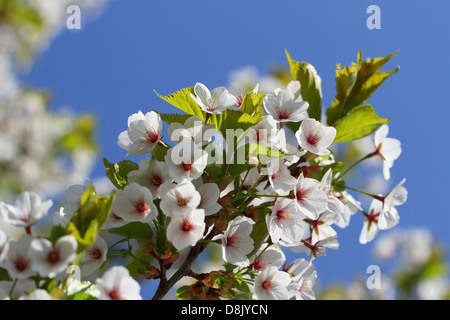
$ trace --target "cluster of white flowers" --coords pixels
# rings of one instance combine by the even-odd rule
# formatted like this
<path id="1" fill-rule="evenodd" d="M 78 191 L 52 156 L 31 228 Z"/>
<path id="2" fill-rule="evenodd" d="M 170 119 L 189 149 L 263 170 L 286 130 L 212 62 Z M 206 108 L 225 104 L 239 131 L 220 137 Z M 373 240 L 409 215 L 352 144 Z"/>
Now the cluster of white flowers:
<path id="1" fill-rule="evenodd" d="M 211 159 L 204 145 L 214 144 L 216 148 L 229 148 L 217 142 L 217 136 L 221 135 L 214 125 L 206 125 L 199 117 L 193 116 L 187 119 L 184 124 L 173 122 L 168 129 L 173 148 L 162 141 L 163 123 L 158 113 L 151 111 L 144 115 L 141 111 L 128 118 L 128 129 L 119 135 L 118 145 L 127 151 L 127 155 L 139 156 L 151 152 L 158 144 L 168 149 L 163 162 L 150 158 L 141 159 L 139 170 L 131 171 L 128 175 L 129 184 L 119 191 L 113 207 L 115 227 L 136 221 L 151 223 L 159 214 L 153 203 L 160 199 L 159 207 L 167 219 L 166 238 L 179 250 L 192 247 L 212 234 L 212 241 L 221 241 L 223 260 L 239 268 L 254 270 L 258 273 L 254 281 L 254 290 L 258 298 L 266 299 L 313 298 L 312 286 L 316 276 L 312 260 L 325 254 L 326 248 L 337 249 L 339 245 L 333 225 L 343 228 L 349 225 L 350 216 L 359 209 L 359 204 L 347 191 L 337 192 L 332 188 L 333 171 L 329 168 L 320 180 L 307 177 L 301 169 L 309 167 L 308 161 L 303 156 L 307 154 L 325 156 L 330 154 L 329 148 L 336 136 L 336 129 L 307 116 L 308 102 L 302 100 L 299 81 L 293 81 L 284 89 L 278 88 L 264 96 L 263 104 L 264 114 L 261 121 L 248 130 L 239 144 L 253 143 L 285 151 L 287 155 L 270 160 L 265 166 L 260 166 L 257 158 L 248 160 L 248 170 L 242 173 L 237 185 L 235 180 L 221 187 L 211 180 L 205 170 Z M 391 228 L 399 221 L 398 213 L 395 207 L 407 201 L 403 181 L 385 196 L 376 196 L 366 218 L 360 238 L 361 243 L 370 242 L 379 230 Z M 227 110 L 239 110 L 242 101 L 223 87 L 216 88 L 210 91 L 204 84 L 196 83 L 191 97 L 208 117 L 222 114 Z M 391 167 L 399 152 L 387 137 L 387 126 L 383 126 L 375 135 L 376 152 L 386 164 L 385 168 Z M 226 228 L 218 229 L 219 217 L 224 215 L 227 209 L 224 199 L 252 189 L 244 208 L 235 208 L 241 214 L 229 216 Z M 251 215 L 242 212 L 257 211 L 264 207 L 267 212 L 264 218 L 268 233 L 260 248 L 256 248 L 251 236 L 255 222 Z M 281 247 L 291 248 L 295 252 L 307 252 L 310 262 L 300 259 L 280 270 L 285 263 Z M 298 130 L 292 138 L 282 125 L 288 122 L 301 122 Z M 270 259 L 263 260 L 266 255 L 273 255 Z M 258 84 L 252 92 L 258 93 Z M 227 141 L 225 136 L 219 141 Z"/>
<path id="2" fill-rule="evenodd" d="M 85 13 L 96 11 L 106 1 L 79 0 L 75 1 L 36 1 L 32 0 L 18 1 L 13 0 L 0 7 L 2 18 L 0 25 L 0 80 L 2 84 L 0 91 L 0 170 L 2 177 L 0 192 L 2 199 L 8 199 L 18 190 L 33 190 L 42 194 L 52 195 L 60 190 L 85 178 L 90 172 L 95 159 L 95 153 L 92 149 L 81 146 L 67 154 L 68 160 L 56 155 L 61 153 L 62 141 L 70 133 L 76 130 L 77 117 L 66 112 L 53 113 L 49 109 L 48 93 L 23 86 L 16 75 L 16 66 L 31 62 L 34 55 L 47 47 L 53 37 L 65 27 L 66 23 L 68 6 L 74 4 L 79 5 Z"/>
<path id="3" fill-rule="evenodd" d="M 66 286 L 67 294 L 71 295 L 81 292 L 87 292 L 94 297 L 107 300 L 140 299 L 140 285 L 130 275 L 127 269 L 120 266 L 112 267 L 93 283 L 87 281 L 81 282 L 75 277 L 69 277 L 72 265 L 77 256 L 78 243 L 75 237 L 71 235 L 63 235 L 53 242 L 46 238 L 33 235 L 30 228 L 45 218 L 53 204 L 52 199 L 42 202 L 40 197 L 34 192 L 24 192 L 17 199 L 14 205 L 0 202 L 0 213 L 11 226 L 26 228 L 27 234 L 15 240 L 0 229 L 0 264 L 8 273 L 10 281 L 0 281 L 0 299 L 9 299 L 41 300 L 53 298 L 48 291 L 41 288 L 47 279 L 66 279 Z M 82 262 L 79 276 L 85 277 L 97 270 L 106 260 L 108 246 L 103 238 L 97 236 L 95 243 L 87 249 Z"/>

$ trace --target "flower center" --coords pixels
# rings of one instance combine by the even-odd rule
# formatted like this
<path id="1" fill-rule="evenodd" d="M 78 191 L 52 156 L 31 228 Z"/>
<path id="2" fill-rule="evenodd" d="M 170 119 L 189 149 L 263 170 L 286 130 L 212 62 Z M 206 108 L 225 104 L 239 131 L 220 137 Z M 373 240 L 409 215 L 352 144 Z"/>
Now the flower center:
<path id="1" fill-rule="evenodd" d="M 227 247 L 238 248 L 238 246 L 240 242 L 240 238 L 238 236 L 234 235 L 230 236 L 228 236 L 226 240 L 226 245 Z"/>
<path id="2" fill-rule="evenodd" d="M 14 265 L 17 271 L 22 272 L 23 272 L 27 269 L 29 264 L 27 260 L 20 256 L 14 260 Z"/>
<path id="3" fill-rule="evenodd" d="M 142 199 L 135 204 L 135 209 L 139 214 L 143 214 L 149 209 L 149 205 L 144 202 Z"/>
<path id="4" fill-rule="evenodd" d="M 181 164 L 182 168 L 186 171 L 191 171 L 193 166 L 193 164 L 186 163 L 182 162 Z"/>
<path id="5" fill-rule="evenodd" d="M 255 270 L 260 271 L 264 269 L 269 265 L 272 263 L 264 263 L 260 260 L 262 259 L 256 259 L 252 266 L 253 270 Z"/>
<path id="6" fill-rule="evenodd" d="M 184 221 L 182 224 L 182 228 L 181 226 L 182 231 L 186 232 L 190 232 L 193 228 L 192 223 L 191 225 L 190 221 Z"/>
<path id="7" fill-rule="evenodd" d="M 306 139 L 307 143 L 313 146 L 314 146 L 320 141 L 320 137 L 319 137 L 318 133 L 312 132 L 310 132 L 307 137 Z"/>
<path id="8" fill-rule="evenodd" d="M 278 110 L 278 116 L 279 120 L 285 120 L 290 118 L 290 112 L 288 112 L 285 108 Z"/>
<path id="9" fill-rule="evenodd" d="M 159 139 L 159 134 L 152 129 L 150 129 L 146 131 L 147 135 L 147 141 L 151 143 L 156 143 Z"/>
<path id="10" fill-rule="evenodd" d="M 276 212 L 276 216 L 278 220 L 286 221 L 290 216 L 289 212 L 285 210 L 281 209 Z"/>
<path id="11" fill-rule="evenodd" d="M 93 247 L 88 253 L 89 257 L 94 260 L 100 260 L 102 257 L 103 256 L 102 251 L 97 247 Z"/>
<path id="12" fill-rule="evenodd" d="M 371 210 L 367 217 L 367 219 L 369 223 L 370 224 L 374 223 L 377 224 L 378 222 L 378 218 L 380 214 L 381 213 L 376 213 L 372 210 Z"/>
<path id="13" fill-rule="evenodd" d="M 187 200 L 185 198 L 181 197 L 177 199 L 177 202 L 178 206 L 183 207 L 185 207 L 187 204 Z"/>
<path id="14" fill-rule="evenodd" d="M 269 290 L 273 289 L 276 285 L 276 283 L 268 279 L 267 279 L 263 281 L 261 285 L 264 290 Z"/>
<path id="15" fill-rule="evenodd" d="M 108 294 L 109 298 L 112 300 L 121 300 L 120 294 L 118 290 L 116 289 L 112 289 Z"/>
<path id="16" fill-rule="evenodd" d="M 60 255 L 58 250 L 54 250 L 50 252 L 49 252 L 47 256 L 47 261 L 50 265 L 54 265 L 58 263 L 60 260 Z"/>
<path id="17" fill-rule="evenodd" d="M 158 187 L 163 183 L 163 181 L 162 177 L 158 175 L 153 175 L 155 176 L 152 176 L 151 182 L 153 186 Z"/>
<path id="18" fill-rule="evenodd" d="M 296 197 L 298 202 L 301 202 L 307 199 L 310 195 L 307 190 L 303 189 L 298 189 L 296 193 Z"/>

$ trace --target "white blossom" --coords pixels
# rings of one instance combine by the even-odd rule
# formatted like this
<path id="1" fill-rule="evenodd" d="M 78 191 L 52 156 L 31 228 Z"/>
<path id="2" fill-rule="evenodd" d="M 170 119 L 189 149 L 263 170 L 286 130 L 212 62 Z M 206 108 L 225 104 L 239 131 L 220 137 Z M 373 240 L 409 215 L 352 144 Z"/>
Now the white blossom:
<path id="1" fill-rule="evenodd" d="M 254 287 L 256 296 L 260 300 L 285 300 L 293 297 L 287 287 L 291 282 L 291 278 L 289 274 L 283 271 L 279 271 L 277 267 L 272 266 L 262 270 L 255 279 L 255 283 Z"/>
<path id="2" fill-rule="evenodd" d="M 140 286 L 138 282 L 130 276 L 129 271 L 125 267 L 119 266 L 114 266 L 105 272 L 102 277 L 96 280 L 96 286 L 99 293 L 99 300 L 142 300 L 140 293 Z"/>
<path id="3" fill-rule="evenodd" d="M 253 249 L 253 240 L 250 236 L 253 226 L 253 221 L 247 218 L 239 216 L 228 223 L 228 227 L 224 234 L 215 237 L 215 239 L 222 239 L 222 256 L 223 260 L 239 267 L 244 267 L 249 266 L 250 262 L 247 256 Z"/>
<path id="4" fill-rule="evenodd" d="M 208 158 L 208 154 L 205 150 L 198 148 L 192 140 L 184 139 L 174 147 L 168 150 L 164 160 L 167 163 L 170 176 L 175 182 L 182 182 L 186 180 L 191 181 L 200 177 L 207 164 Z"/>
<path id="5" fill-rule="evenodd" d="M 142 186 L 147 187 L 151 192 L 154 199 L 159 198 L 158 190 L 161 185 L 166 182 L 171 182 L 171 179 L 168 173 L 168 165 L 164 162 L 156 160 L 152 158 L 145 158 L 140 161 L 138 170 L 133 170 L 128 173 L 128 181 L 131 183 L 137 183 Z"/>
<path id="6" fill-rule="evenodd" d="M 382 160 L 383 166 L 383 174 L 385 179 L 389 181 L 390 175 L 390 169 L 393 165 L 395 160 L 398 159 L 402 151 L 401 146 L 401 142 L 397 139 L 392 138 L 388 138 L 389 129 L 388 125 L 384 124 L 375 132 L 374 140 L 376 152 Z"/>
<path id="7" fill-rule="evenodd" d="M 318 121 L 314 119 L 307 119 L 303 120 L 299 129 L 295 134 L 299 144 L 302 148 L 314 154 L 319 155 L 326 155 L 330 154 L 330 150 L 328 148 L 333 142 L 335 138 L 336 134 L 336 129 L 333 127 L 329 127 L 325 126 Z"/>
<path id="8" fill-rule="evenodd" d="M 118 145 L 128 151 L 127 155 L 143 155 L 152 151 L 161 138 L 161 134 L 163 127 L 160 115 L 154 111 L 149 112 L 144 115 L 140 110 L 139 112 L 132 115 L 128 118 L 128 129 L 120 134 L 118 138 Z"/>
<path id="9" fill-rule="evenodd" d="M 203 209 L 191 209 L 190 211 L 186 211 L 173 217 L 172 218 L 167 228 L 167 238 L 179 251 L 189 246 L 194 246 L 203 236 L 205 229 L 205 221 L 204 223 L 205 215 Z"/>
<path id="10" fill-rule="evenodd" d="M 49 200 L 42 202 L 38 194 L 31 192 L 25 191 L 19 195 L 15 202 L 14 206 L 4 203 L 0 203 L 0 210 L 4 217 L 5 221 L 14 226 L 27 228 L 37 223 L 47 215 L 48 211 L 53 204 L 53 200 Z"/>
<path id="11" fill-rule="evenodd" d="M 153 198 L 151 192 L 146 188 L 141 186 L 136 183 L 130 183 L 122 190 L 118 190 L 113 205 L 112 210 L 114 214 L 129 222 L 133 222 L 137 221 L 144 222 L 151 222 L 157 215 L 157 209 L 153 202 Z"/>
<path id="12" fill-rule="evenodd" d="M 66 235 L 58 239 L 54 245 L 49 240 L 36 238 L 31 241 L 30 246 L 29 254 L 33 262 L 33 269 L 37 271 L 41 276 L 53 278 L 66 269 L 69 264 L 73 261 L 76 256 L 78 243 L 74 236 Z"/>
<path id="13" fill-rule="evenodd" d="M 97 235 L 96 239 L 94 244 L 87 248 L 84 256 L 82 261 L 81 270 L 81 274 L 85 277 L 91 274 L 100 268 L 106 260 L 108 251 L 108 246 L 105 240 L 99 235 Z"/>
<path id="14" fill-rule="evenodd" d="M 271 115 L 277 122 L 299 122 L 306 118 L 306 112 L 309 106 L 308 102 L 302 100 L 300 92 L 300 83 L 297 81 L 291 81 L 288 85 L 286 90 L 280 89 L 275 90 L 273 94 L 268 94 L 264 97 L 263 106 L 266 113 Z"/>
<path id="15" fill-rule="evenodd" d="M 195 189 L 194 185 L 189 181 L 185 181 L 184 183 L 178 184 L 166 183 L 160 187 L 160 191 L 161 199 L 160 207 L 164 214 L 168 216 L 174 217 L 197 208 L 200 204 L 201 200 L 201 196 L 199 192 Z"/>
<path id="16" fill-rule="evenodd" d="M 228 90 L 224 87 L 220 87 L 216 88 L 211 91 L 202 83 L 197 83 L 194 87 L 194 94 L 190 95 L 199 106 L 202 110 L 210 114 L 222 114 L 225 110 L 233 107 L 236 105 L 237 101 L 236 97 L 228 92 Z"/>

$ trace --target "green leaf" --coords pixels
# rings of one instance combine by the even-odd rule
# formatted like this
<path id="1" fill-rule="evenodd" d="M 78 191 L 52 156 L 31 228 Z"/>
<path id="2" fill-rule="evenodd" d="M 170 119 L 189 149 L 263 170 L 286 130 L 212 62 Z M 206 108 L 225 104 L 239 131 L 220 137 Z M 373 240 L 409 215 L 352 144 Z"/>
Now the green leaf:
<path id="1" fill-rule="evenodd" d="M 264 165 L 266 164 L 270 161 L 274 159 L 290 155 L 281 150 L 274 148 L 258 144 L 250 143 L 249 146 L 249 154 L 257 157 L 260 163 Z"/>
<path id="2" fill-rule="evenodd" d="M 301 93 L 303 100 L 309 102 L 308 113 L 309 117 L 320 121 L 321 117 L 322 101 L 322 96 L 321 79 L 318 75 L 316 70 L 311 64 L 304 62 L 298 62 L 293 60 L 289 54 L 287 50 L 285 50 L 287 58 L 289 63 L 290 69 L 293 79 L 299 81 L 301 86 Z"/>
<path id="3" fill-rule="evenodd" d="M 205 122 L 205 114 L 194 100 L 192 99 L 191 94 L 194 94 L 194 87 L 189 87 L 180 90 L 167 96 L 162 96 L 155 91 L 155 92 L 160 98 L 179 109 L 184 112 L 190 115 L 200 117 Z"/>
<path id="4" fill-rule="evenodd" d="M 81 252 L 94 243 L 98 232 L 103 226 L 109 217 L 116 192 L 114 191 L 111 195 L 99 196 L 94 193 L 94 189 L 92 186 L 86 190 L 81 197 L 80 206 L 78 210 L 73 215 L 67 226 L 67 233 L 72 235 L 78 240 L 78 252 Z"/>
<path id="5" fill-rule="evenodd" d="M 140 277 L 146 272 L 148 268 L 146 267 L 151 265 L 154 259 L 154 257 L 153 256 L 149 256 L 143 255 L 140 249 L 138 249 L 133 252 L 134 257 L 130 257 L 126 265 L 125 266 L 128 270 L 130 272 L 130 276 L 134 278 L 136 278 Z M 135 258 L 139 259 L 140 260 L 136 260 Z"/>
<path id="6" fill-rule="evenodd" d="M 220 130 L 223 136 L 227 136 L 226 131 L 228 129 L 237 130 L 241 129 L 244 133 L 248 129 L 262 120 L 262 113 L 258 112 L 253 115 L 236 110 L 226 110 L 223 115 L 223 120 L 220 125 Z"/>
<path id="7" fill-rule="evenodd" d="M 164 159 L 167 153 L 168 149 L 158 144 L 157 143 L 151 152 L 152 156 L 152 158 L 158 161 L 165 161 Z"/>
<path id="8" fill-rule="evenodd" d="M 56 225 L 52 227 L 50 235 L 50 240 L 52 243 L 56 243 L 57 240 L 61 237 L 67 234 L 67 232 L 65 228 L 59 225 Z"/>
<path id="9" fill-rule="evenodd" d="M 121 227 L 108 229 L 109 233 L 121 235 L 127 238 L 136 239 L 142 239 L 146 240 L 151 241 L 153 236 L 153 231 L 148 223 L 136 222 L 131 222 Z"/>
<path id="10" fill-rule="evenodd" d="M 363 60 L 361 50 L 358 54 L 358 62 L 342 69 L 340 64 L 337 65 L 336 76 L 336 95 L 334 100 L 326 112 L 327 118 L 327 122 L 330 126 L 335 123 L 354 108 L 364 103 L 379 87 L 384 81 L 399 70 L 398 67 L 391 71 L 387 72 L 379 72 L 378 70 L 386 64 L 390 59 L 396 55 L 396 52 L 385 57 L 370 58 Z"/>
<path id="11" fill-rule="evenodd" d="M 254 113 L 259 111 L 263 102 L 263 98 L 264 96 L 262 92 L 258 92 L 260 93 L 256 94 L 253 92 L 248 92 L 244 97 L 242 103 L 241 108 L 240 110 L 245 113 L 251 115 L 255 114 Z"/>
<path id="12" fill-rule="evenodd" d="M 179 123 L 183 126 L 186 121 L 186 120 L 193 116 L 189 114 L 171 114 L 159 113 L 161 117 L 161 119 L 170 125 L 173 123 Z"/>
<path id="13" fill-rule="evenodd" d="M 348 142 L 359 139 L 371 134 L 378 129 L 381 125 L 389 122 L 389 119 L 384 119 L 379 117 L 375 112 L 371 105 L 363 105 L 353 109 L 344 117 L 336 124 L 336 131 L 337 131 L 334 143 L 344 142 Z"/>
<path id="14" fill-rule="evenodd" d="M 1 267 L 0 268 L 0 281 L 10 281 L 11 279 L 7 270 Z"/>
<path id="15" fill-rule="evenodd" d="M 264 242 L 268 235 L 267 225 L 264 216 L 262 216 L 253 226 L 252 233 L 251 231 L 250 237 L 254 240 L 254 245 L 253 243 L 254 248 L 251 253 L 246 256 L 251 257 L 260 249 L 260 248 L 263 242 Z"/>
<path id="16" fill-rule="evenodd" d="M 130 160 L 124 160 L 118 163 L 111 163 L 105 158 L 103 158 L 104 165 L 106 169 L 106 176 L 109 178 L 113 185 L 119 189 L 123 189 L 128 183 L 128 179 L 127 176 L 130 171 L 139 170 L 139 165 Z"/>

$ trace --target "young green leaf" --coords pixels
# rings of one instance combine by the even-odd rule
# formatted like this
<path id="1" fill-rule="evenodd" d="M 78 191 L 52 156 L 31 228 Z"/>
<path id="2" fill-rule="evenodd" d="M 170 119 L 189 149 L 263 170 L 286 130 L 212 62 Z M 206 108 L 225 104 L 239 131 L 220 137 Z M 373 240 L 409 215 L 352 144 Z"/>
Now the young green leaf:
<path id="1" fill-rule="evenodd" d="M 153 236 L 153 231 L 148 223 L 136 222 L 131 222 L 121 227 L 108 229 L 109 233 L 120 235 L 132 239 L 142 239 L 146 240 L 151 241 Z"/>
<path id="2" fill-rule="evenodd" d="M 161 119 L 170 125 L 173 123 L 179 123 L 182 125 L 184 125 L 185 121 L 191 117 L 191 115 L 189 114 L 171 114 L 159 113 L 161 117 Z"/>
<path id="3" fill-rule="evenodd" d="M 378 129 L 381 125 L 389 122 L 389 119 L 384 119 L 379 117 L 375 112 L 371 105 L 363 105 L 353 109 L 344 117 L 336 124 L 336 131 L 337 131 L 334 143 L 344 142 L 348 142 L 359 139 L 371 134 Z"/>
<path id="4" fill-rule="evenodd" d="M 244 96 L 241 107 L 241 111 L 247 114 L 252 115 L 260 110 L 261 110 L 261 106 L 263 102 L 263 93 L 261 92 L 260 91 L 257 95 L 253 92 L 249 92 Z"/>
<path id="5" fill-rule="evenodd" d="M 321 79 L 318 75 L 316 70 L 311 64 L 304 62 L 298 62 L 293 60 L 289 54 L 287 50 L 285 50 L 288 61 L 289 62 L 290 70 L 294 80 L 299 80 L 301 87 L 301 94 L 303 99 L 309 103 L 308 112 L 309 117 L 320 121 L 321 117 L 322 101 L 322 96 Z"/>
<path id="6" fill-rule="evenodd" d="M 78 252 L 81 252 L 94 243 L 98 232 L 103 226 L 109 217 L 116 192 L 114 192 L 110 195 L 100 196 L 94 193 L 94 188 L 90 187 L 82 194 L 79 208 L 73 215 L 67 226 L 67 233 L 72 235 L 78 240 Z"/>
<path id="7" fill-rule="evenodd" d="M 135 170 L 139 169 L 139 165 L 130 160 L 124 160 L 118 163 L 110 163 L 105 157 L 103 160 L 106 171 L 106 176 L 109 178 L 113 185 L 119 189 L 123 189 L 128 183 L 128 179 L 127 177 L 129 172 Z"/>
<path id="8" fill-rule="evenodd" d="M 385 57 L 370 58 L 363 60 L 361 50 L 358 54 L 358 62 L 342 69 L 339 63 L 337 66 L 336 75 L 336 97 L 326 112 L 327 118 L 327 122 L 330 126 L 334 124 L 354 108 L 364 103 L 379 87 L 384 81 L 399 70 L 398 67 L 389 72 L 379 72 L 378 70 L 386 64 L 390 59 L 396 55 L 396 52 Z"/>
<path id="9" fill-rule="evenodd" d="M 190 115 L 200 117 L 205 122 L 205 115 L 201 109 L 196 102 L 192 99 L 191 94 L 194 94 L 194 87 L 188 87 L 164 97 L 160 95 L 155 91 L 155 92 L 160 98 L 179 109 L 184 112 Z"/>

